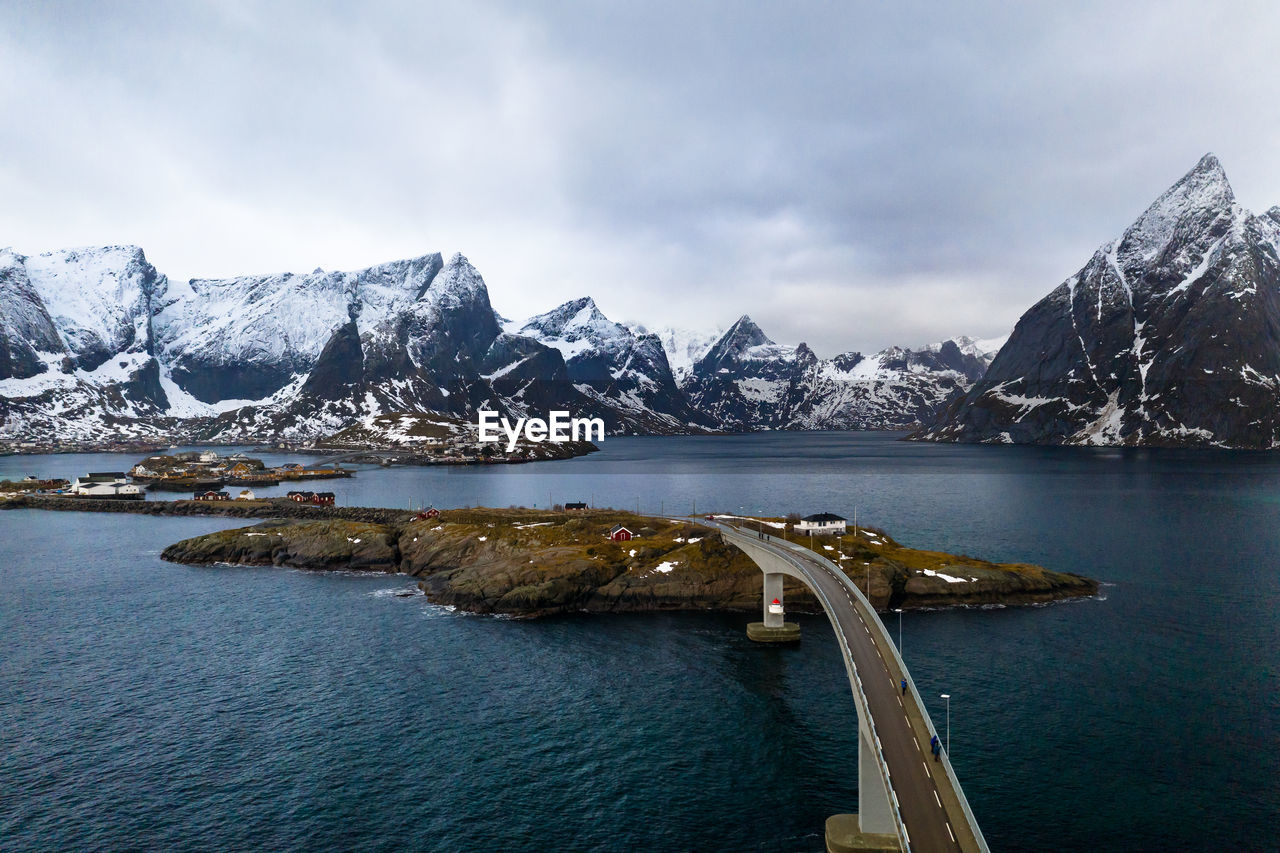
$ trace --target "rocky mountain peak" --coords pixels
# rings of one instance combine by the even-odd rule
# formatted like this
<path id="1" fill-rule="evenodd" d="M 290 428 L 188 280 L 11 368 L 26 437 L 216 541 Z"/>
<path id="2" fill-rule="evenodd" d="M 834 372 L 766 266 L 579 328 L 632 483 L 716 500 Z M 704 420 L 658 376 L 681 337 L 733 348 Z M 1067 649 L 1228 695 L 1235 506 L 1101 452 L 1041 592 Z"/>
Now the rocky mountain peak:
<path id="1" fill-rule="evenodd" d="M 724 335 L 722 341 L 731 343 L 736 346 L 747 348 L 762 345 L 770 345 L 774 343 L 748 315 L 743 314 Z"/>
<path id="2" fill-rule="evenodd" d="M 750 317 L 744 314 L 725 333 L 694 366 L 694 370 L 700 372 L 713 372 L 729 364 L 738 362 L 748 357 L 753 348 L 764 346 L 776 346 Z"/>
<path id="3" fill-rule="evenodd" d="M 611 321 L 601 312 L 592 298 L 583 297 L 564 303 L 549 311 L 531 318 L 522 327 L 523 332 L 539 338 L 554 338 L 568 341 L 587 340 L 599 341 L 630 336 L 625 328 Z"/>
<path id="4" fill-rule="evenodd" d="M 1213 154 L 1206 154 L 1189 172 L 1156 199 L 1138 219 L 1127 229 L 1113 250 L 1128 266 L 1149 262 L 1163 254 L 1166 249 L 1205 239 L 1214 240 L 1224 233 L 1238 212 L 1233 191 L 1222 166 Z"/>
<path id="5" fill-rule="evenodd" d="M 483 299 L 487 307 L 489 302 L 487 288 L 480 273 L 462 253 L 455 253 L 448 263 L 444 265 L 425 288 L 419 298 L 428 298 L 438 302 L 461 304 Z M 488 313 L 493 314 L 490 306 Z"/>

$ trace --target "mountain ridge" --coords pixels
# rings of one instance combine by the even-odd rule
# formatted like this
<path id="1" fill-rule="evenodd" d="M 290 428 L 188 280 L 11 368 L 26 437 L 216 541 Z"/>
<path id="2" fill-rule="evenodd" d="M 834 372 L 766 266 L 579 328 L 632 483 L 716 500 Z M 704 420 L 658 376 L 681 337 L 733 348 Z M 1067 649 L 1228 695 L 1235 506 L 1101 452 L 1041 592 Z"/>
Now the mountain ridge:
<path id="1" fill-rule="evenodd" d="M 0 259 L 0 440 L 76 443 L 97 440 L 304 441 L 335 432 L 363 418 L 396 411 L 421 411 L 468 417 L 485 407 L 516 417 L 561 408 L 604 419 L 611 434 L 901 426 L 918 422 L 920 406 L 936 405 L 964 381 L 964 369 L 922 349 L 914 352 L 915 384 L 929 387 L 907 418 L 890 412 L 893 402 L 854 418 L 849 399 L 837 404 L 820 398 L 826 394 L 850 395 L 851 383 L 892 385 L 896 378 L 871 372 L 816 382 L 805 376 L 817 366 L 842 362 L 818 359 L 806 345 L 775 344 L 747 315 L 717 336 L 614 322 L 586 295 L 519 323 L 505 320 L 492 307 L 483 277 L 464 255 L 432 253 L 347 272 L 282 273 L 174 282 L 152 266 L 139 246 L 63 249 L 33 258 L 5 249 Z M 751 389 L 767 378 L 786 378 L 788 394 L 772 403 Z M 734 410 L 744 396 L 758 398 L 748 412 Z M 712 406 L 719 395 L 731 402 Z"/>

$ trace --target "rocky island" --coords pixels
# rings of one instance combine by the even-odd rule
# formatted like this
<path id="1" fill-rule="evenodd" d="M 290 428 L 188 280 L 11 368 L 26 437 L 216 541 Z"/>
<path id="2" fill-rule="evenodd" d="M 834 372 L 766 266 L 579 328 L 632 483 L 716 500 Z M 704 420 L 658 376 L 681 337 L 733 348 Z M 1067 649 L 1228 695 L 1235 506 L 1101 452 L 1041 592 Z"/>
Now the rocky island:
<path id="1" fill-rule="evenodd" d="M 418 578 L 418 588 L 433 602 L 475 612 L 529 617 L 579 611 L 717 610 L 755 612 L 760 608 L 761 572 L 749 558 L 704 526 L 610 510 L 553 512 L 519 509 L 457 509 L 431 517 L 409 514 L 373 521 L 344 518 L 278 519 L 183 540 L 164 550 L 163 560 L 191 564 L 271 565 L 320 570 L 352 570 L 408 574 Z M 864 528 L 839 540 L 790 536 L 838 562 L 861 589 L 867 587 L 876 609 L 1040 603 L 1096 595 L 1098 582 L 1076 574 L 1054 572 L 1035 565 L 996 563 L 970 557 L 906 548 L 878 529 Z M 788 579 L 787 604 L 794 612 L 819 612 L 819 604 L 805 588 Z M 620 523 L 636 538 L 620 542 L 609 539 L 609 531 Z"/>

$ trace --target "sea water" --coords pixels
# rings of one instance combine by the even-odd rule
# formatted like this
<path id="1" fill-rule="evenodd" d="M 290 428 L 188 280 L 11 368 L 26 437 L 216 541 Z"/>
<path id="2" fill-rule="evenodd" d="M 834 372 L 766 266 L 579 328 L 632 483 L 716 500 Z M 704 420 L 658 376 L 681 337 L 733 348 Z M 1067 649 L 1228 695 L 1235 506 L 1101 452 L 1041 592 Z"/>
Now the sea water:
<path id="1" fill-rule="evenodd" d="M 243 523 L 225 519 L 0 511 L 0 846 L 4 849 L 476 849 L 821 850 L 824 818 L 857 808 L 856 717 L 834 639 L 823 618 L 801 618 L 805 640 L 796 648 L 760 648 L 744 639 L 745 614 L 577 615 L 530 621 L 473 616 L 428 604 L 404 577 L 164 564 L 158 553 L 174 540 Z M 1099 599 L 1040 607 L 914 612 L 901 617 L 903 652 L 993 850 L 1280 850 L 1280 456 L 1249 453 L 916 445 L 875 433 L 806 433 L 696 438 L 606 439 L 601 453 L 564 462 L 438 469 L 361 467 L 355 479 L 307 485 L 337 491 L 340 505 L 535 505 L 581 500 L 648 512 L 837 513 L 885 528 L 903 543 L 1081 572 L 1105 582 Z M 126 469 L 134 458 L 72 455 L 0 458 L 0 478 Z"/>

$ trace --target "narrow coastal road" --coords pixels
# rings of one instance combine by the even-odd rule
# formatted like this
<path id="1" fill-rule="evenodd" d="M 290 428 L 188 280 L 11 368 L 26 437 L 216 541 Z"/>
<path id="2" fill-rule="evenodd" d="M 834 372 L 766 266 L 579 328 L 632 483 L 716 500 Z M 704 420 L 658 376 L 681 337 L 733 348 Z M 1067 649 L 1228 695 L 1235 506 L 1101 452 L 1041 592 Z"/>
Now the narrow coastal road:
<path id="1" fill-rule="evenodd" d="M 807 548 L 769 536 L 762 540 L 757 532 L 722 523 L 703 520 L 699 523 L 719 529 L 728 537 L 742 536 L 753 546 L 764 547 L 797 569 L 811 586 L 820 591 L 830 605 L 832 626 L 842 635 L 861 681 L 892 783 L 913 851 L 980 850 L 950 779 L 931 754 L 926 715 L 918 708 L 913 691 L 903 695 L 897 663 L 890 664 L 893 652 L 880 648 L 886 637 L 880 625 L 867 623 L 877 618 L 856 595 L 851 580 Z"/>

